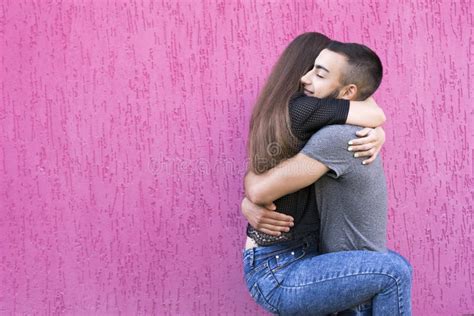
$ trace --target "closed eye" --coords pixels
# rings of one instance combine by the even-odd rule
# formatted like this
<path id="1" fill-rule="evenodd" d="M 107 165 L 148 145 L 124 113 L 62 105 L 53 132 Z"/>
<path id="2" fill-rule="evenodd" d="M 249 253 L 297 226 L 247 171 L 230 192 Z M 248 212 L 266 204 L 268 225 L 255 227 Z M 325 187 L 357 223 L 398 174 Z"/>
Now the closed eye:
<path id="1" fill-rule="evenodd" d="M 322 76 L 318 74 L 317 77 L 325 79 L 324 78 L 323 76 L 322 78 Z"/>

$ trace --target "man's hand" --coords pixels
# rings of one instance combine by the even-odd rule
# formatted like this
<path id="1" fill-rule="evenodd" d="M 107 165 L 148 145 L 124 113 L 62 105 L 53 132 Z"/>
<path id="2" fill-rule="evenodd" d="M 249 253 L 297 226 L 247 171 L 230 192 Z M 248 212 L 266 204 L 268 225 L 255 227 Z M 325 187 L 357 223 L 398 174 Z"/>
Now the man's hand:
<path id="1" fill-rule="evenodd" d="M 385 141 L 385 133 L 382 127 L 378 127 L 374 129 L 372 128 L 364 128 L 355 134 L 361 138 L 350 140 L 348 150 L 352 152 L 355 152 L 354 157 L 371 157 L 361 163 L 365 164 L 369 164 L 375 160 L 383 145 Z"/>
<path id="2" fill-rule="evenodd" d="M 258 205 L 253 203 L 246 197 L 242 200 L 241 209 L 242 213 L 245 217 L 251 226 L 258 230 L 262 232 L 270 235 L 277 236 L 281 235 L 281 232 L 288 232 L 290 228 L 294 226 L 294 219 L 290 216 L 286 215 L 282 213 L 276 212 L 276 207 L 273 203 L 264 207 Z"/>

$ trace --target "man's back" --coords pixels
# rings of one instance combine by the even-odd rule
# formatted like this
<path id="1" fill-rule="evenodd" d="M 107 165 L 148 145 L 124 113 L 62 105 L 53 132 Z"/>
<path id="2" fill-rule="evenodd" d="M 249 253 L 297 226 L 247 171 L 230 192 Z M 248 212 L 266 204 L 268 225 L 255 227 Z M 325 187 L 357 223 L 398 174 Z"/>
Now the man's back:
<path id="1" fill-rule="evenodd" d="M 331 170 L 315 183 L 316 199 L 321 218 L 320 243 L 322 253 L 349 250 L 365 250 L 386 251 L 387 197 L 386 182 L 380 155 L 370 165 L 362 165 L 363 159 L 354 158 L 352 153 L 347 150 L 349 140 L 353 139 L 356 131 L 360 130 L 360 126 L 346 125 L 331 125 L 322 129 L 312 136 L 302 151 L 306 155 L 321 162 Z"/>

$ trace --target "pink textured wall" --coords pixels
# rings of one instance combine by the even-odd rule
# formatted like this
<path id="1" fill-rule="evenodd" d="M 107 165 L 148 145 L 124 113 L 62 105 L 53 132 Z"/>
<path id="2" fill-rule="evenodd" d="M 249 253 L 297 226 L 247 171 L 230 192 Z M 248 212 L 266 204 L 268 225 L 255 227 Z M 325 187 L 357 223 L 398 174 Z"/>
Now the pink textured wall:
<path id="1" fill-rule="evenodd" d="M 1 49 L 0 160 L 0 314 L 81 314 L 238 315 L 264 313 L 251 299 L 244 286 L 241 265 L 245 223 L 239 209 L 245 165 L 245 146 L 250 112 L 258 92 L 277 56 L 291 39 L 303 31 L 320 31 L 338 40 L 362 42 L 378 51 L 385 66 L 385 79 L 376 97 L 389 118 L 386 124 L 387 140 L 383 153 L 390 193 L 389 245 L 410 259 L 415 269 L 413 300 L 415 315 L 456 315 L 474 313 L 473 288 L 474 251 L 473 196 L 474 175 L 473 108 L 472 104 L 474 47 L 472 1 L 249 1 L 179 1 L 175 3 L 139 1 L 2 1 L 0 5 Z"/>

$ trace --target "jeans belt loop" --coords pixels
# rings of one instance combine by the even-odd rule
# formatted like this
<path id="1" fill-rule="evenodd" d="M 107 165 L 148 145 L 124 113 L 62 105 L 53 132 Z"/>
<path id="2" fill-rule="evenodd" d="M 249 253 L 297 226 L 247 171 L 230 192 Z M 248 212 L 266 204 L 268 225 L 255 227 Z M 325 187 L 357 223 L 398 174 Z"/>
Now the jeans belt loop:
<path id="1" fill-rule="evenodd" d="M 315 242 L 315 235 L 313 234 L 311 234 L 304 239 L 305 243 L 304 244 L 305 248 L 307 248 Z"/>
<path id="2" fill-rule="evenodd" d="M 255 251 L 256 247 L 252 247 L 254 248 L 251 248 L 250 257 L 250 262 L 252 267 L 254 268 L 255 266 Z"/>

